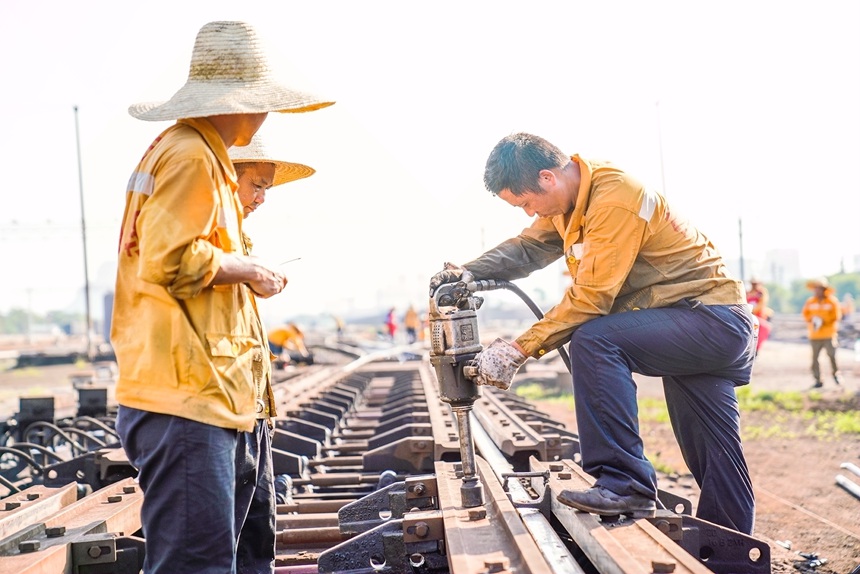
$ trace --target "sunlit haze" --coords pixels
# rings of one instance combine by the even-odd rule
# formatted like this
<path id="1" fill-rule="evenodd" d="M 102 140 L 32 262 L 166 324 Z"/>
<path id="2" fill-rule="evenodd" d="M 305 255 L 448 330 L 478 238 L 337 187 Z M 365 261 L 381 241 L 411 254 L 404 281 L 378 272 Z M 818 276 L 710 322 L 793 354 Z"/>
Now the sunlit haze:
<path id="1" fill-rule="evenodd" d="M 526 215 L 485 191 L 481 180 L 487 154 L 501 137 L 521 130 L 541 135 L 571 154 L 611 160 L 666 196 L 713 240 L 737 273 L 742 248 L 747 280 L 752 271 L 771 279 L 773 251 L 796 252 L 802 277 L 857 270 L 860 251 L 860 4 L 854 0 L 807 2 L 520 2 L 476 0 L 464 2 L 339 1 L 319 2 L 185 2 L 154 0 L 130 8 L 126 2 L 44 2 L 4 2 L 0 8 L 0 71 L 4 117 L 5 205 L 0 214 L 0 313 L 13 308 L 83 311 L 84 260 L 80 190 L 85 211 L 86 249 L 93 315 L 102 317 L 102 298 L 113 286 L 117 241 L 128 177 L 152 139 L 172 123 L 138 121 L 127 114 L 129 104 L 170 98 L 186 81 L 194 38 L 202 25 L 212 20 L 243 20 L 254 24 L 273 50 L 272 63 L 285 82 L 337 101 L 333 107 L 306 114 L 270 114 L 261 131 L 274 155 L 315 167 L 316 175 L 270 190 L 262 207 L 245 221 L 257 255 L 276 263 L 301 257 L 285 266 L 290 282 L 284 293 L 262 303 L 262 313 L 271 322 L 306 313 L 348 313 L 426 303 L 428 278 L 447 261 L 466 262 L 530 224 Z M 520 283 L 530 294 L 543 293 L 551 305 L 566 281 L 555 265 Z"/>

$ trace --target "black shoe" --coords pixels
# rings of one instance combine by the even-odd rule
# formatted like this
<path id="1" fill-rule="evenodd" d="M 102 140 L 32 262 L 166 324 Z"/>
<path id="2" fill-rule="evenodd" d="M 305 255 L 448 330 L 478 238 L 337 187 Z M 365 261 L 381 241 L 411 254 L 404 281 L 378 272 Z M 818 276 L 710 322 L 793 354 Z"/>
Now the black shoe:
<path id="1" fill-rule="evenodd" d="M 654 517 L 656 512 L 656 504 L 655 500 L 641 494 L 619 495 L 603 487 L 596 486 L 583 491 L 564 490 L 556 497 L 559 501 L 578 510 L 601 515 L 625 515 L 632 518 L 645 518 Z"/>
<path id="2" fill-rule="evenodd" d="M 819 388 L 823 387 L 823 383 L 820 381 L 816 381 L 814 385 L 812 386 L 813 390 L 815 388 Z"/>
<path id="3" fill-rule="evenodd" d="M 841 382 L 838 376 L 836 375 L 835 374 L 833 378 L 836 385 L 840 385 L 841 383 Z"/>

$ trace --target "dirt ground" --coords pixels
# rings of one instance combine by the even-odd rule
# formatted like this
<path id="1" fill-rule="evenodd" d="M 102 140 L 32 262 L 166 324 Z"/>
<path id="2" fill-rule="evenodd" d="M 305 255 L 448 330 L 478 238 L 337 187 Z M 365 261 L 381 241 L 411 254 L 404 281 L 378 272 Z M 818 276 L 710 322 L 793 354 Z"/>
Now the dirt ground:
<path id="1" fill-rule="evenodd" d="M 860 417 L 860 363 L 851 351 L 842 348 L 836 353 L 843 384 L 837 387 L 827 375 L 824 388 L 811 392 L 810 353 L 808 343 L 768 341 L 760 352 L 755 365 L 750 390 L 754 394 L 770 391 L 796 391 L 803 407 L 779 412 L 743 411 L 741 420 L 745 451 L 758 504 L 754 536 L 770 544 L 772 574 L 793 573 L 849 574 L 860 566 L 860 500 L 835 482 L 839 474 L 859 485 L 860 477 L 841 467 L 844 462 L 860 466 L 860 434 L 841 434 L 815 422 L 816 411 L 853 411 L 852 417 Z M 695 507 L 698 490 L 681 456 L 669 424 L 639 418 L 647 456 L 660 470 L 660 487 L 688 498 Z M 575 431 L 575 418 L 568 405 L 540 402 L 540 408 Z M 663 398 L 660 380 L 643 377 L 637 379 L 640 397 Z M 821 363 L 823 375 L 831 374 L 826 359 Z"/>

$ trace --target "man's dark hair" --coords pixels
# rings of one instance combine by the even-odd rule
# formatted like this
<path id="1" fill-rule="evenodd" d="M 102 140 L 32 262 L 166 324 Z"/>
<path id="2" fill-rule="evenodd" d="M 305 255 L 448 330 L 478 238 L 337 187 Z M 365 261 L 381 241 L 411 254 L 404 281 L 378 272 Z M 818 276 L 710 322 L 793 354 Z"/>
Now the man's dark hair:
<path id="1" fill-rule="evenodd" d="M 562 168 L 570 162 L 570 156 L 565 154 L 557 147 L 541 137 L 526 133 L 518 133 L 503 138 L 492 150 L 485 165 L 484 183 L 487 190 L 496 195 L 506 188 L 515 196 L 519 196 L 527 192 L 542 193 L 538 183 L 540 171 L 545 169 Z"/>
<path id="2" fill-rule="evenodd" d="M 263 160 L 256 160 L 252 161 L 248 161 L 234 162 L 234 168 L 236 172 L 237 178 L 241 177 L 242 175 L 250 166 L 258 164 L 263 164 L 267 163 L 273 166 L 272 162 L 268 162 Z"/>
<path id="3" fill-rule="evenodd" d="M 249 164 L 246 162 L 236 162 L 238 163 L 234 163 L 234 168 L 236 172 L 237 178 L 241 177 L 243 173 L 247 170 Z"/>

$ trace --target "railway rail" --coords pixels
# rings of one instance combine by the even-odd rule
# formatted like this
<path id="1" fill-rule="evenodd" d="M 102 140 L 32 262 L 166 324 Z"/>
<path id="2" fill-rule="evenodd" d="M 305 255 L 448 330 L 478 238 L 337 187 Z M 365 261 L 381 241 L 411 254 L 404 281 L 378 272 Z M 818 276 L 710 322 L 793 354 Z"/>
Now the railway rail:
<path id="1" fill-rule="evenodd" d="M 631 520 L 580 513 L 559 503 L 554 495 L 564 488 L 586 488 L 594 481 L 578 466 L 579 436 L 515 395 L 485 387 L 470 414 L 477 452 L 477 470 L 484 494 L 482 506 L 466 508 L 461 499 L 462 468 L 457 426 L 449 406 L 440 400 L 435 373 L 420 348 L 402 348 L 362 354 L 331 364 L 318 364 L 288 373 L 279 371 L 275 391 L 279 412 L 272 441 L 278 496 L 277 573 L 559 573 L 624 574 L 657 572 L 739 574 L 770 574 L 770 550 L 767 543 L 692 517 L 689 501 L 660 490 L 662 507 L 655 518 Z M 26 429 L 12 423 L 0 452 L 0 544 L 0 573 L 139 573 L 146 548 L 138 515 L 142 496 L 114 431 L 111 405 L 96 413 L 90 403 L 88 415 L 28 422 Z M 345 358 L 343 348 L 328 350 Z"/>

